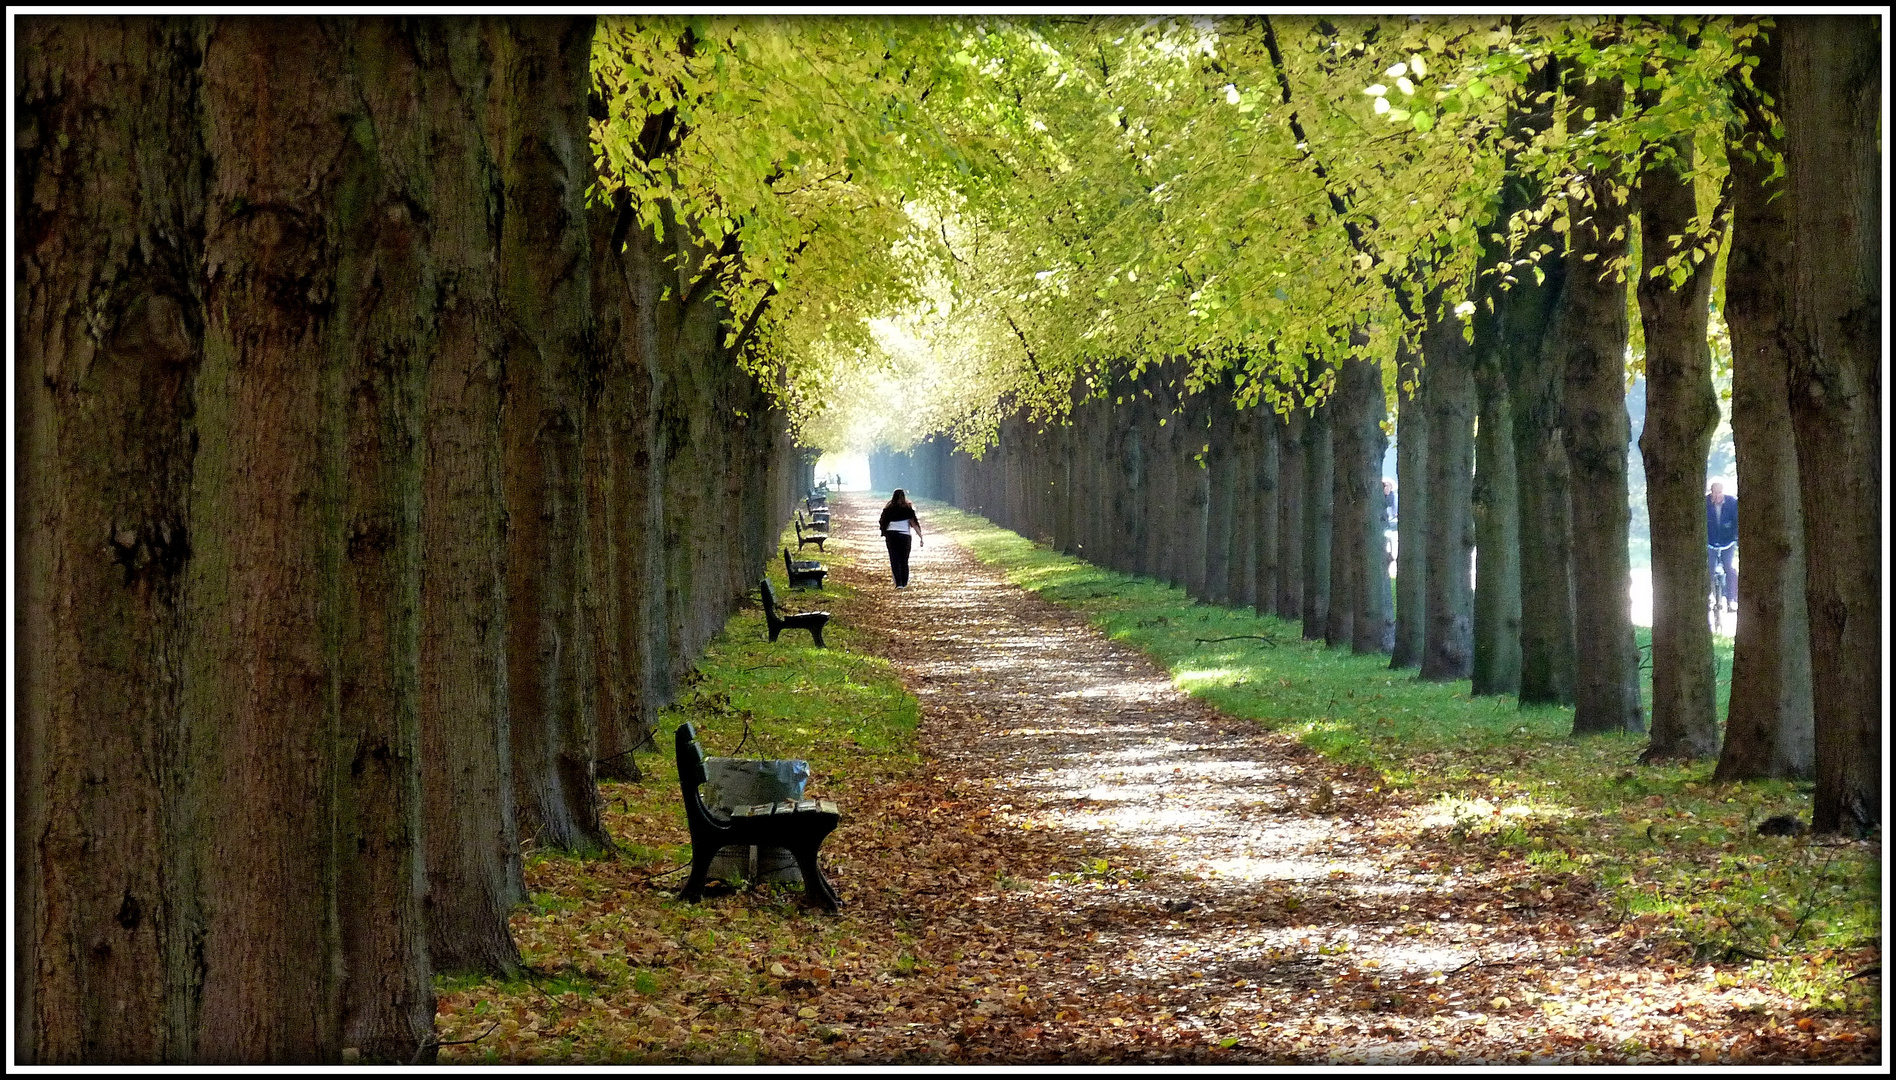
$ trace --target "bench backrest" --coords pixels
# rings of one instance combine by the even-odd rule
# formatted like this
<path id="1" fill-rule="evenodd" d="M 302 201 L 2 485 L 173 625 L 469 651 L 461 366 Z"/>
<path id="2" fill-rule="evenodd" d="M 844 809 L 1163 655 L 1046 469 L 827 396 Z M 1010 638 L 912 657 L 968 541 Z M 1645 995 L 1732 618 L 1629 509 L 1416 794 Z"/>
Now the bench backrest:
<path id="1" fill-rule="evenodd" d="M 698 788 L 708 779 L 705 753 L 696 738 L 694 725 L 688 722 L 679 727 L 676 734 L 676 757 L 680 781 L 688 803 Z"/>
<path id="2" fill-rule="evenodd" d="M 777 611 L 774 589 L 766 577 L 760 581 L 762 598 L 767 624 L 770 628 L 774 629 L 780 625 L 782 621 Z M 784 555 L 787 572 L 790 564 L 788 552 L 784 551 Z"/>

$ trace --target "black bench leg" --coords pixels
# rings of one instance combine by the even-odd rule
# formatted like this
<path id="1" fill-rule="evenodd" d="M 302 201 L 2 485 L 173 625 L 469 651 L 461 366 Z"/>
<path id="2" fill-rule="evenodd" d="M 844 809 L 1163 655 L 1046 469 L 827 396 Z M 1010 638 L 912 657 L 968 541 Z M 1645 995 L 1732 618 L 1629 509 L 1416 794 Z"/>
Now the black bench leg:
<path id="1" fill-rule="evenodd" d="M 708 869 L 721 848 L 694 844 L 692 851 L 692 871 L 686 884 L 679 894 L 681 900 L 695 901 L 701 898 L 708 878 Z"/>
<path id="2" fill-rule="evenodd" d="M 777 641 L 781 632 L 782 627 L 770 627 L 768 630 L 768 640 L 773 643 Z"/>
<path id="3" fill-rule="evenodd" d="M 817 845 L 800 845 L 791 849 L 796 859 L 805 884 L 806 896 L 830 912 L 835 912 L 841 905 L 841 901 L 820 870 L 817 864 Z"/>
<path id="4" fill-rule="evenodd" d="M 825 648 L 822 627 L 811 627 L 814 644 L 817 648 Z"/>

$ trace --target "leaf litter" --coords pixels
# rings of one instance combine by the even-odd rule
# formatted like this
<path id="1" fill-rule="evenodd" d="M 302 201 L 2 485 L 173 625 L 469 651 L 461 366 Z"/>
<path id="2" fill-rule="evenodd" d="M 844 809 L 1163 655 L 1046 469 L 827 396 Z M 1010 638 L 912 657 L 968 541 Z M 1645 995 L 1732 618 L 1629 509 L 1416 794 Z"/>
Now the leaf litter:
<path id="1" fill-rule="evenodd" d="M 1439 823 L 1444 807 L 1385 790 L 1374 770 L 1327 761 L 1287 735 L 1224 716 L 1182 692 L 1144 655 L 1089 628 L 1083 616 L 1012 586 L 938 530 L 916 554 L 911 588 L 890 588 L 864 496 L 833 496 L 833 577 L 846 595 L 825 601 L 864 651 L 887 658 L 921 704 L 921 763 L 861 778 L 814 794 L 842 801 L 845 818 L 821 857 L 847 907 L 828 918 L 802 905 L 799 886 L 723 890 L 694 905 L 673 899 L 689 849 L 673 771 L 657 768 L 643 785 L 605 784 L 612 833 L 628 842 L 617 858 L 534 857 L 526 873 L 533 899 L 512 921 L 529 970 L 522 979 L 442 979 L 437 1028 L 442 1062 L 769 1063 L 1876 1063 L 1882 1047 L 1874 1016 L 1814 1008 L 1726 963 L 1699 962 L 1650 915 L 1626 917 L 1583 874 L 1472 850 Z"/>

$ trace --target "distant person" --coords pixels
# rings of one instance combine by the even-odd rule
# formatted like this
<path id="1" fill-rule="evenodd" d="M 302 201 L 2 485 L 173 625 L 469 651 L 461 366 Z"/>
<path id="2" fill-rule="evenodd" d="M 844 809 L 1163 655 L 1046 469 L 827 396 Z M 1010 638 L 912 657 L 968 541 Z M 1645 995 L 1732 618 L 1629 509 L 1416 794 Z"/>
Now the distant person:
<path id="1" fill-rule="evenodd" d="M 1385 476 L 1382 480 L 1383 502 L 1383 525 L 1384 529 L 1395 528 L 1397 521 L 1397 497 L 1395 481 Z"/>
<path id="2" fill-rule="evenodd" d="M 1723 595 L 1728 610 L 1735 610 L 1736 594 L 1736 572 L 1734 562 L 1737 543 L 1738 499 L 1734 496 L 1726 496 L 1721 480 L 1713 480 L 1710 485 L 1706 501 L 1706 515 L 1708 546 L 1708 570 L 1715 579 L 1721 566 L 1724 572 Z"/>
<path id="3" fill-rule="evenodd" d="M 909 576 L 909 560 L 911 537 L 918 548 L 925 545 L 915 509 L 906 496 L 905 489 L 894 489 L 891 499 L 881 512 L 879 526 L 888 548 L 893 578 L 897 589 L 906 588 Z"/>

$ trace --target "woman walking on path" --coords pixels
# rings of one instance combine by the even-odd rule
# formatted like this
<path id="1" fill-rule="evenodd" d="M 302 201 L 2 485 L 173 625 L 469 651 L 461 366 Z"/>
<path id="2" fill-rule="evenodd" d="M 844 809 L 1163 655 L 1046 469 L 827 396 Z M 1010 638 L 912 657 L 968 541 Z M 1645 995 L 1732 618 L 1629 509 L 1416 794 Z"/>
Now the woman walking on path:
<path id="1" fill-rule="evenodd" d="M 913 505 L 908 501 L 904 489 L 895 489 L 889 502 L 880 513 L 879 526 L 888 548 L 895 586 L 899 589 L 907 587 L 909 574 L 908 562 L 912 535 L 916 546 L 925 546 L 920 525 Z"/>

